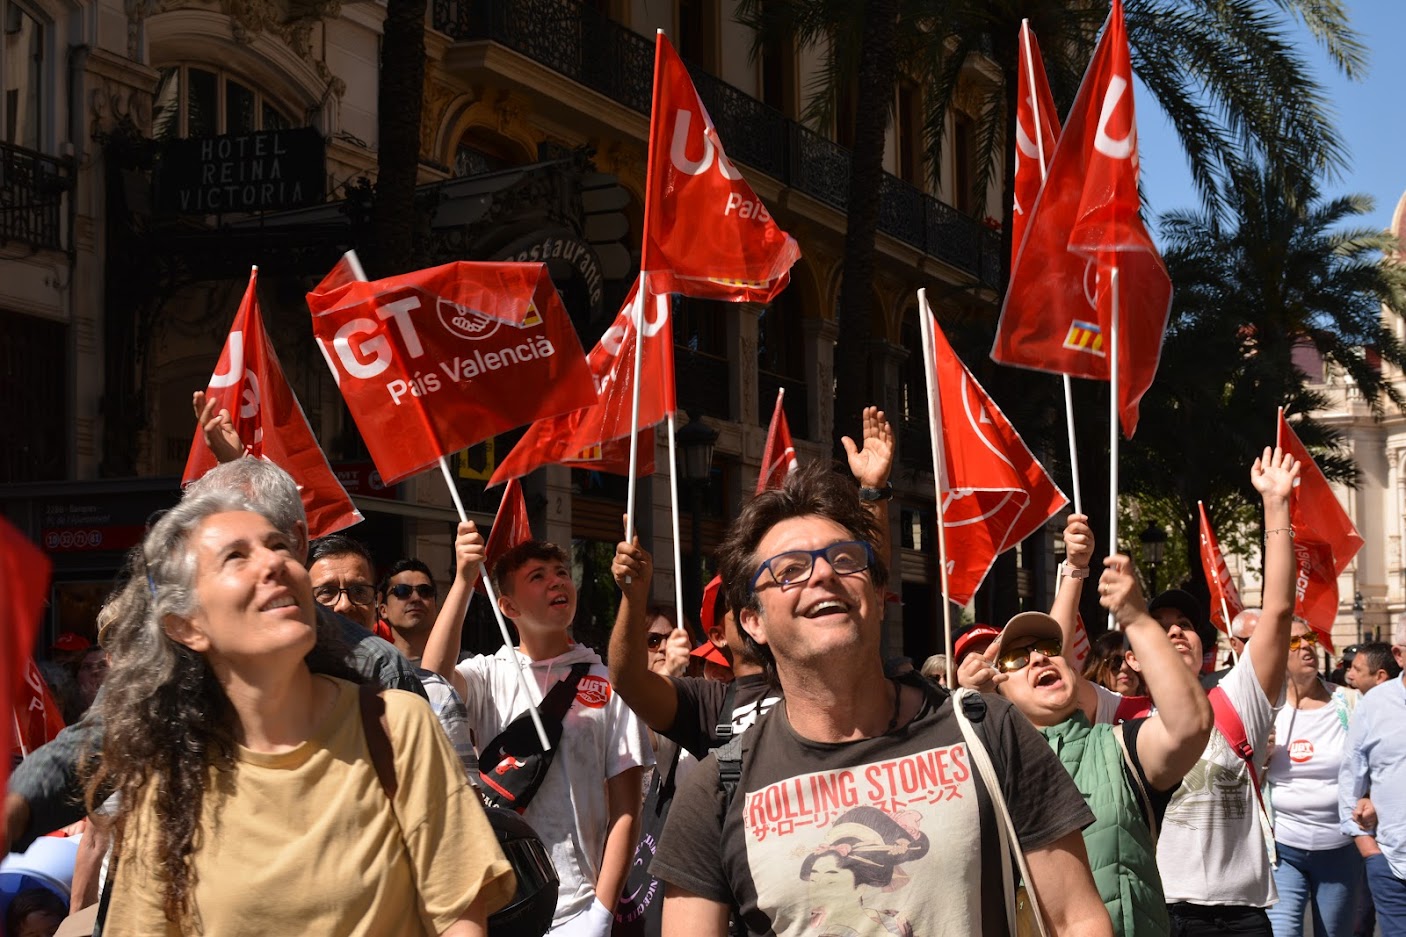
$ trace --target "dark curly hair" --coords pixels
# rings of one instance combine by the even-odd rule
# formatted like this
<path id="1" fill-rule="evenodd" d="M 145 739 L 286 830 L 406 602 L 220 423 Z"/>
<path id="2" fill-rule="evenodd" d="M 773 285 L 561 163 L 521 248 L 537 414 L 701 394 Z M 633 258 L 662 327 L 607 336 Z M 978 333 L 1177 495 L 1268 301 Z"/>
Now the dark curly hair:
<path id="1" fill-rule="evenodd" d="M 188 493 L 179 505 L 164 515 L 127 559 L 126 581 L 104 607 L 103 643 L 113 662 L 97 706 L 105 725 L 100 751 L 83 753 L 86 808 L 91 815 L 110 793 L 118 794 L 117 814 L 112 818 L 117 853 L 127 824 L 150 798 L 157 868 L 167 919 L 180 925 L 193 925 L 197 917 L 192 902 L 195 880 L 191 861 L 199 846 L 199 826 L 212 767 L 227 780 L 236 760 L 235 711 L 204 657 L 167 636 L 163 623 L 168 615 L 189 616 L 195 611 L 195 557 L 188 540 L 206 518 L 228 511 L 258 512 L 277 527 L 277 519 L 242 492 L 209 489 Z M 306 659 L 312 670 L 356 682 L 365 681 L 345 663 L 347 650 L 330 619 L 316 615 L 317 641 Z"/>

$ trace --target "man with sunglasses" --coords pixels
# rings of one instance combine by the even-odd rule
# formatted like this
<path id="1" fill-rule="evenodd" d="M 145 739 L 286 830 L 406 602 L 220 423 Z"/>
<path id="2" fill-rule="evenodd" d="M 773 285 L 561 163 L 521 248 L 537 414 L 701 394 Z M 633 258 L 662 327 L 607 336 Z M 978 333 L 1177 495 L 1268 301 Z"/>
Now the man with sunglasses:
<path id="1" fill-rule="evenodd" d="M 886 680 L 879 643 L 887 567 L 874 551 L 881 532 L 848 481 L 817 461 L 792 474 L 782 488 L 764 491 L 745 504 L 718 553 L 722 579 L 745 640 L 779 682 L 785 697 L 741 737 L 740 762 L 724 776 L 714 753 L 681 784 L 651 871 L 667 883 L 663 935 L 726 935 L 732 909 L 750 934 L 813 934 L 844 920 L 867 921 L 866 932 L 918 933 L 935 937 L 1008 933 L 998 818 L 962 734 L 951 696 L 917 676 Z M 1052 933 L 1110 935 L 1109 920 L 1092 882 L 1079 830 L 1093 818 L 1067 775 L 1037 732 L 1003 700 L 972 697 L 968 714 L 991 760 Z"/>

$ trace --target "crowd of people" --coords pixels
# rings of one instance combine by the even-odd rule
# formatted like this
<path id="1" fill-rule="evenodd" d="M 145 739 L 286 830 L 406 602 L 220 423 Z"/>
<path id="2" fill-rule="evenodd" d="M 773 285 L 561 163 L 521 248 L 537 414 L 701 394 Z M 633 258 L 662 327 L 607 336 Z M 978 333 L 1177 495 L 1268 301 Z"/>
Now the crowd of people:
<path id="1" fill-rule="evenodd" d="M 847 445 L 851 478 L 815 462 L 743 504 L 718 551 L 694 640 L 676 611 L 654 604 L 652 556 L 636 540 L 619 543 L 612 569 L 621 599 L 606 658 L 571 639 L 577 595 L 569 556 L 554 544 L 528 539 L 488 562 L 483 534 L 469 521 L 456 529 L 452 585 L 442 594 L 428 565 L 408 556 L 377 575 L 368 549 L 345 532 L 310 541 L 297 484 L 274 464 L 232 452 L 149 528 L 103 611 L 97 651 L 59 640 L 89 710 L 15 769 L 6 800 L 6 846 L 21 852 L 42 835 L 88 818 L 68 903 L 40 887 L 14 896 L 4 914 L 7 937 L 73 932 L 110 934 L 603 935 L 1299 935 L 1309 914 L 1318 937 L 1406 936 L 1406 618 L 1388 643 L 1354 645 L 1335 683 L 1317 632 L 1294 616 L 1296 567 L 1290 505 L 1300 467 L 1289 454 L 1268 448 L 1249 471 L 1264 512 L 1263 601 L 1230 622 L 1230 660 L 1217 671 L 1217 634 L 1203 604 L 1176 588 L 1145 600 L 1132 561 L 1116 552 L 1093 570 L 1094 536 L 1084 516 L 1069 515 L 1053 606 L 964 630 L 952 648 L 953 688 L 944 654 L 915 668 L 882 655 L 881 627 L 891 567 L 887 514 L 893 439 L 882 412 L 866 410 L 862 443 Z M 485 656 L 462 654 L 461 627 L 479 577 L 489 576 L 517 642 Z M 1117 625 L 1087 644 L 1077 609 L 1089 587 Z M 87 660 L 111 667 L 99 693 Z"/>

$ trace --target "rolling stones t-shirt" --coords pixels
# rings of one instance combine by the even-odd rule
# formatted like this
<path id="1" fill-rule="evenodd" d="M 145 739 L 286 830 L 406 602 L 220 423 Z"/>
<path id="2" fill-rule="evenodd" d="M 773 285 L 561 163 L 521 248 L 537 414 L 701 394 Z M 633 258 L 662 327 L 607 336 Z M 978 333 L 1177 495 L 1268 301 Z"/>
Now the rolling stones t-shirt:
<path id="1" fill-rule="evenodd" d="M 679 788 L 651 871 L 661 879 L 694 894 L 737 907 L 749 933 L 789 935 L 1006 935 L 1007 927 L 995 814 L 974 767 L 946 692 L 932 690 L 912 722 L 880 737 L 844 743 L 819 743 L 800 737 L 790 726 L 783 701 L 746 734 L 741 780 L 725 816 L 715 754 L 708 757 Z M 987 696 L 985 717 L 976 726 L 994 761 L 1023 848 L 1039 848 L 1089 824 L 1093 818 L 1067 773 L 1038 732 L 1003 699 Z"/>

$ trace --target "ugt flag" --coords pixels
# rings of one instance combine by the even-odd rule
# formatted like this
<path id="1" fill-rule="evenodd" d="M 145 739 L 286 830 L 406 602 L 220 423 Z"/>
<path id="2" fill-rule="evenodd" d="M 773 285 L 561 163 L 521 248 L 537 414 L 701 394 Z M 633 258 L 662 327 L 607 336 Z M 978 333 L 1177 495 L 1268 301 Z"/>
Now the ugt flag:
<path id="1" fill-rule="evenodd" d="M 1211 593 L 1210 618 L 1217 628 L 1229 635 L 1229 622 L 1245 608 L 1231 576 L 1202 502 L 1198 501 L 1200 554 L 1203 571 Z"/>
<path id="2" fill-rule="evenodd" d="M 12 718 L 4 719 L 0 731 L 0 751 L 7 753 L 0 761 L 0 790 L 5 787 L 13 758 L 10 754 L 23 744 L 28 750 L 29 740 L 16 737 L 16 728 L 26 733 L 33 717 L 35 700 L 43 707 L 47 692 L 31 657 L 36 632 L 47 595 L 51 565 L 47 557 L 4 518 L 0 516 L 0 573 L 6 586 L 0 594 L 0 677 L 0 699 L 11 700 Z"/>
<path id="3" fill-rule="evenodd" d="M 228 411 L 234 427 L 249 454 L 265 458 L 287 471 L 297 481 L 307 517 L 309 537 L 320 537 L 359 523 L 363 519 L 330 467 L 285 376 L 264 327 L 257 292 L 257 270 L 255 266 L 216 367 L 205 392 L 208 398 L 217 400 L 219 408 Z M 196 481 L 217 464 L 198 427 L 182 477 L 183 485 Z"/>
<path id="4" fill-rule="evenodd" d="M 1337 616 L 1339 602 L 1338 577 L 1363 545 L 1364 541 L 1334 494 L 1328 481 L 1285 419 L 1281 408 L 1279 416 L 1277 445 L 1302 463 L 1300 475 L 1291 499 L 1291 521 L 1298 572 L 1296 579 L 1296 614 L 1305 619 L 1324 642 L 1329 651 L 1333 650 L 1330 633 Z"/>
<path id="5" fill-rule="evenodd" d="M 307 297 L 317 341 L 386 485 L 397 483 L 434 464 L 440 458 L 519 425 L 593 404 L 596 393 L 577 334 L 542 263 L 454 263 L 370 282 L 357 279 L 346 257 Z"/>
<path id="6" fill-rule="evenodd" d="M 651 475 L 654 469 L 654 433 L 651 427 L 676 410 L 670 300 L 668 296 L 649 294 L 642 303 L 637 279 L 614 322 L 588 356 L 588 366 L 600 397 L 586 408 L 535 422 L 493 473 L 488 486 L 528 474 L 543 465 L 560 464 L 628 476 L 628 467 L 637 323 L 642 323 L 641 336 L 638 475 Z"/>
<path id="7" fill-rule="evenodd" d="M 763 453 L 756 493 L 760 493 L 770 488 L 779 488 L 784 485 L 786 477 L 798 467 L 793 441 L 783 406 L 784 392 L 784 388 L 779 390 Z"/>
<path id="8" fill-rule="evenodd" d="M 1069 501 L 1031 453 L 1011 424 L 951 348 L 920 291 L 920 315 L 928 317 L 932 331 L 931 353 L 936 386 L 929 388 L 933 411 L 939 415 L 944 466 L 939 481 L 948 581 L 948 599 L 964 606 L 975 594 L 998 556 L 1035 532 Z"/>
<path id="9" fill-rule="evenodd" d="M 650 129 L 645 230 L 640 269 L 649 277 L 649 290 L 724 301 L 769 303 L 788 284 L 790 268 L 801 255 L 796 241 L 779 228 L 765 206 L 725 154 L 717 132 L 681 60 L 661 31 L 657 34 L 654 90 Z"/>
<path id="10" fill-rule="evenodd" d="M 1018 39 L 1018 94 L 1016 112 L 1016 144 L 1013 186 L 1012 241 L 1011 265 L 1014 270 L 1029 216 L 1040 191 L 1060 133 L 1060 126 L 1038 44 L 1027 20 L 1023 20 Z"/>
<path id="11" fill-rule="evenodd" d="M 1121 2 L 1116 0 L 1057 145 L 1013 267 L 991 356 L 1000 363 L 1106 381 L 1111 381 L 1110 351 L 1116 311 L 1119 369 L 1117 398 L 1123 434 L 1130 438 L 1136 430 L 1139 403 L 1156 374 L 1173 290 L 1165 266 L 1139 216 L 1138 159 L 1131 68 Z"/>

